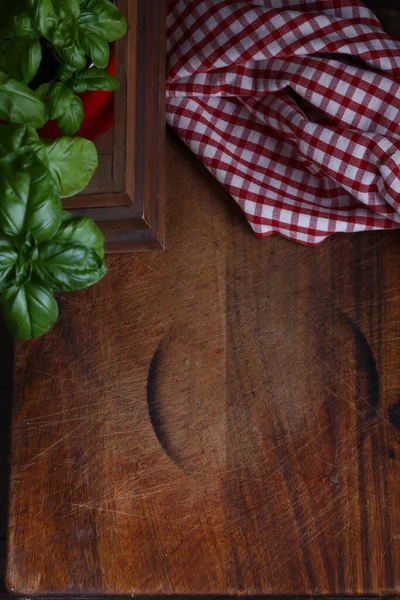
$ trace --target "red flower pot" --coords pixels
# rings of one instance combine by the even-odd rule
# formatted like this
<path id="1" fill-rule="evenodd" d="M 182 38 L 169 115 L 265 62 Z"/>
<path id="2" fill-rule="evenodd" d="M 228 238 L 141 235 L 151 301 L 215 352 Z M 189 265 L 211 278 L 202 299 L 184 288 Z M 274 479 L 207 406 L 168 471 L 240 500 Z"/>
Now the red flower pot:
<path id="1" fill-rule="evenodd" d="M 114 117 L 114 92 L 103 91 L 91 91 L 80 94 L 82 100 L 84 112 L 84 118 L 80 130 L 74 135 L 84 137 L 88 139 L 93 139 L 105 132 L 112 126 Z M 63 135 L 57 126 L 56 121 L 48 121 L 45 126 L 38 131 L 38 135 L 42 138 L 52 139 L 60 137 Z M 106 71 L 115 77 L 115 44 L 111 44 L 110 49 L 110 59 Z"/>

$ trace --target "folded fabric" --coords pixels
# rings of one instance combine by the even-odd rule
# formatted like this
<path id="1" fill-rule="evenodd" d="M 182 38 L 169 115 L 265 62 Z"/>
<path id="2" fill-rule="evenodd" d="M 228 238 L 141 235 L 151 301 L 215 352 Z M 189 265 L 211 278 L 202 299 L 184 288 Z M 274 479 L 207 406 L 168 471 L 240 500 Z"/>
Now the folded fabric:
<path id="1" fill-rule="evenodd" d="M 262 237 L 276 233 L 305 244 L 317 244 L 333 233 L 400 228 L 400 41 L 386 33 L 373 13 L 357 0 L 170 0 L 168 4 L 167 57 L 167 122 L 237 201 L 257 235 Z"/>

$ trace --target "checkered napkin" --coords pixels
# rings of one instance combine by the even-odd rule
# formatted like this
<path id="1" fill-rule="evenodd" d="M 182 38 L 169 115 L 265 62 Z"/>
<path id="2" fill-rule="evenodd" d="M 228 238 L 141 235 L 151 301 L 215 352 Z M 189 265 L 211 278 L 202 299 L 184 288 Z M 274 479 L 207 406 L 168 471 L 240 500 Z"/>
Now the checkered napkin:
<path id="1" fill-rule="evenodd" d="M 332 233 L 400 228 L 400 41 L 385 33 L 374 14 L 357 0 L 168 0 L 168 23 L 167 122 L 237 201 L 256 234 L 261 237 L 276 234 L 307 244 L 319 243 Z"/>

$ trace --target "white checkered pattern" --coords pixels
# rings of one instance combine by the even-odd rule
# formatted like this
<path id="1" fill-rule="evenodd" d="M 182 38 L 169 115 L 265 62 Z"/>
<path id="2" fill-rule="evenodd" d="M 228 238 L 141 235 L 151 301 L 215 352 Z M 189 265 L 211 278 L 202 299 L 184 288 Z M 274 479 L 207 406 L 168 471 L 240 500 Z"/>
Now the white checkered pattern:
<path id="1" fill-rule="evenodd" d="M 400 228 L 400 41 L 385 33 L 373 13 L 357 0 L 169 0 L 168 25 L 167 122 L 238 202 L 256 234 L 261 237 L 277 233 L 305 244 L 318 244 L 331 233 Z"/>

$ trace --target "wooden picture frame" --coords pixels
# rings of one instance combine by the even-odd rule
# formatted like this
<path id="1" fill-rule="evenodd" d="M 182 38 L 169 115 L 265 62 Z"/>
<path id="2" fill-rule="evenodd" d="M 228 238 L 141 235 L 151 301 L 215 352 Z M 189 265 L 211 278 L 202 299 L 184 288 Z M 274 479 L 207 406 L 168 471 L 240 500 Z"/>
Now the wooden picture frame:
<path id="1" fill-rule="evenodd" d="M 165 236 L 164 188 L 165 138 L 165 63 L 166 5 L 165 0 L 117 0 L 118 7 L 127 19 L 129 26 L 128 34 L 116 44 L 116 76 L 120 83 L 120 89 L 115 93 L 114 106 L 115 115 L 113 128 L 95 141 L 99 154 L 99 166 L 88 188 L 81 194 L 63 201 L 64 208 L 78 215 L 90 216 L 104 232 L 107 252 L 120 252 L 163 249 Z"/>

